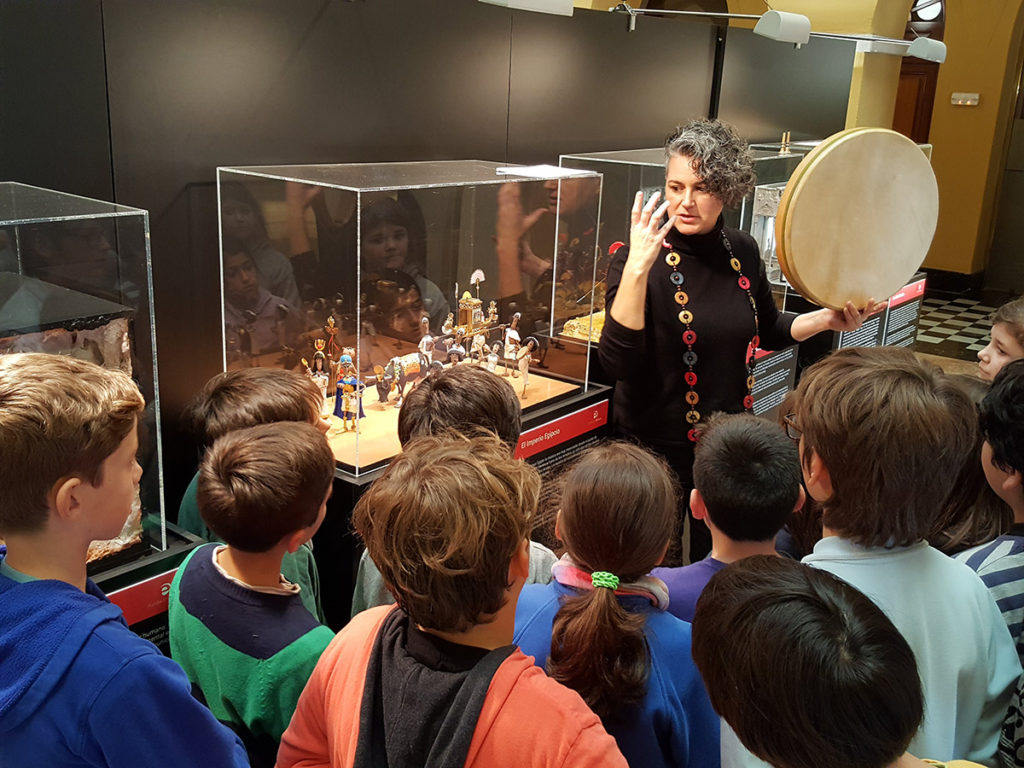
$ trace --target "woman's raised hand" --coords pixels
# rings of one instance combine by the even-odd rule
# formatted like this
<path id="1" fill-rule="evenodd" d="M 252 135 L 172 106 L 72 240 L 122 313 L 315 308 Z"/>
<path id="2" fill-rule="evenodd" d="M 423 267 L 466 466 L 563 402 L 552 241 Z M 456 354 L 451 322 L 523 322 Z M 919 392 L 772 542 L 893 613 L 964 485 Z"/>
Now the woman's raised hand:
<path id="1" fill-rule="evenodd" d="M 657 206 L 661 193 L 656 191 L 647 203 L 643 205 L 643 192 L 638 190 L 631 213 L 630 248 L 627 260 L 627 268 L 631 266 L 640 271 L 647 272 L 657 258 L 665 238 L 675 223 L 675 217 L 671 215 L 663 225 L 659 224 L 669 205 L 668 200 Z"/>

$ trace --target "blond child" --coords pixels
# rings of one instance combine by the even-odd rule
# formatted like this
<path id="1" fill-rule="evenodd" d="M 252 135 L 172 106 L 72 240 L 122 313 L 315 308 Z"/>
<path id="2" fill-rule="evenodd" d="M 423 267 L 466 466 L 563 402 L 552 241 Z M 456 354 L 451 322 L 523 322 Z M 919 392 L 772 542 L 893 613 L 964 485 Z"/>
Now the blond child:
<path id="1" fill-rule="evenodd" d="M 0 356 L 0 537 L 6 542 L 7 554 L 0 561 L 0 766 L 35 766 L 240 766 L 249 765 L 241 742 L 192 696 L 190 682 L 179 666 L 128 629 L 121 613 L 86 575 L 86 554 L 90 541 L 116 537 L 132 509 L 142 471 L 135 459 L 138 446 L 137 421 L 145 403 L 128 375 L 67 357 L 35 353 Z"/>

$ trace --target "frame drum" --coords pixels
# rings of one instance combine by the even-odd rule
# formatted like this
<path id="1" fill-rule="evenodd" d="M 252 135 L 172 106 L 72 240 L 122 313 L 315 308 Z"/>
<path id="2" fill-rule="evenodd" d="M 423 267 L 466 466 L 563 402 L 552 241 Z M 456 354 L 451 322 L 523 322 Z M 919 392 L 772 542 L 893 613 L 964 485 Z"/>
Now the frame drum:
<path id="1" fill-rule="evenodd" d="M 938 188 L 930 163 L 916 143 L 896 132 L 879 128 L 855 128 L 832 135 L 803 158 L 781 196 L 775 224 L 778 262 L 791 285 L 804 297 L 824 307 L 842 310 L 847 300 L 862 309 L 869 299 L 885 300 L 908 282 L 925 258 L 935 232 L 938 213 Z"/>

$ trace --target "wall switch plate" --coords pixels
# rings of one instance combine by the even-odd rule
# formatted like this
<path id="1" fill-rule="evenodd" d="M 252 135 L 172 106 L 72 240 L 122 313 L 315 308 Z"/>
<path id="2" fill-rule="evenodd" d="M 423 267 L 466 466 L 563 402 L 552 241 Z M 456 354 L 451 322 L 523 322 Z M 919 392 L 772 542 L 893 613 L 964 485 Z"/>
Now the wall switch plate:
<path id="1" fill-rule="evenodd" d="M 976 93 L 953 92 L 951 98 L 951 104 L 957 106 L 978 106 L 980 95 Z"/>

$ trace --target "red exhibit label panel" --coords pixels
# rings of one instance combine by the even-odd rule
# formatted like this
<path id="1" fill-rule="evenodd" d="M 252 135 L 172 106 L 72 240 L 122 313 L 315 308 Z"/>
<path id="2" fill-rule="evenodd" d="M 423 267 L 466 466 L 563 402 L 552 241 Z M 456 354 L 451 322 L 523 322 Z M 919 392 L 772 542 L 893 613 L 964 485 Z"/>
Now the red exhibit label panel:
<path id="1" fill-rule="evenodd" d="M 607 399 L 594 404 L 523 433 L 520 437 L 515 454 L 516 458 L 524 459 L 556 446 L 607 424 L 609 403 Z"/>
<path id="2" fill-rule="evenodd" d="M 889 299 L 888 306 L 891 308 L 923 296 L 925 289 L 926 279 L 923 278 L 907 285 L 895 294 Z"/>
<path id="3" fill-rule="evenodd" d="M 169 603 L 168 598 L 170 586 L 177 569 L 176 568 L 140 582 L 112 592 L 107 597 L 122 610 L 126 623 L 130 626 L 159 614 L 167 612 Z"/>

